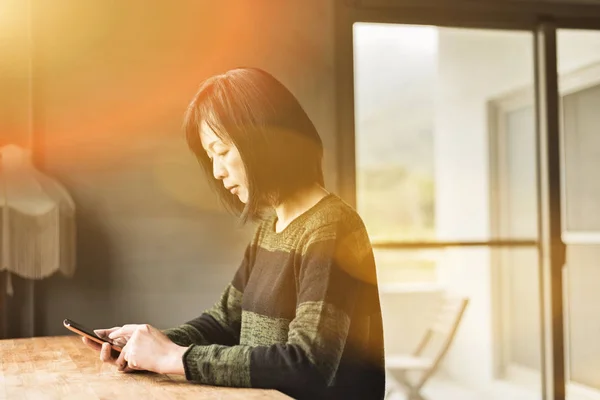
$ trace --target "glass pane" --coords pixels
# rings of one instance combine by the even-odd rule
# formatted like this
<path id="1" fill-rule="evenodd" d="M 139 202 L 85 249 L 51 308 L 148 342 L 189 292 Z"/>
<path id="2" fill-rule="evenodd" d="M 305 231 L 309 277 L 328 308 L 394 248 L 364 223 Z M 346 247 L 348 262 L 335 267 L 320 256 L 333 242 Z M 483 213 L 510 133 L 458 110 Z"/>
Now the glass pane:
<path id="1" fill-rule="evenodd" d="M 489 140 L 489 130 L 505 124 L 492 118 L 488 106 L 525 90 L 520 101 L 533 110 L 533 75 L 531 34 L 523 32 L 485 31 L 417 26 L 360 23 L 354 25 L 355 53 L 357 205 L 374 241 L 423 240 L 488 240 L 492 237 L 489 204 L 491 188 L 488 150 L 495 150 Z M 533 116 L 530 112 L 511 123 L 521 124 L 525 131 L 533 128 Z M 535 162 L 534 152 L 524 162 Z"/>
<path id="2" fill-rule="evenodd" d="M 458 328 L 440 367 L 423 388 L 422 394 L 429 400 L 482 400 L 504 400 L 508 399 L 539 400 L 541 395 L 539 312 L 537 265 L 527 248 L 511 254 L 511 267 L 490 276 L 490 258 L 500 258 L 499 251 L 480 248 L 435 249 L 437 270 L 435 283 L 382 283 L 380 289 L 383 315 L 387 365 L 390 376 L 388 384 L 392 393 L 390 399 L 405 399 L 402 386 L 399 382 L 401 375 L 396 363 L 403 356 L 414 354 L 428 329 L 436 328 L 422 355 L 431 359 L 438 357 L 442 342 L 452 334 L 447 330 L 459 318 L 455 308 L 444 306 L 444 297 L 468 299 L 468 306 L 457 324 Z M 422 376 L 418 373 L 412 373 L 407 376 L 414 383 Z"/>
<path id="3" fill-rule="evenodd" d="M 506 373 L 508 376 L 516 374 L 514 370 L 526 368 L 536 372 L 541 370 L 541 358 L 540 339 L 541 331 L 539 277 L 538 258 L 537 249 L 522 249 L 502 250 L 501 260 L 503 269 L 501 273 L 500 285 L 506 314 L 502 322 L 506 325 L 506 330 L 508 334 L 508 345 Z"/>
<path id="4" fill-rule="evenodd" d="M 435 85 L 437 66 L 437 32 L 436 28 L 392 25 L 356 24 L 355 29 L 355 64 L 356 117 L 357 200 L 358 208 L 374 240 L 421 240 L 434 238 L 434 148 L 433 144 Z"/>
<path id="5" fill-rule="evenodd" d="M 503 218 L 498 227 L 500 237 L 529 239 L 537 237 L 537 181 L 535 123 L 535 116 L 533 106 L 529 105 L 512 110 L 507 110 L 504 116 L 506 120 L 506 128 L 498 133 L 498 143 L 506 149 L 501 153 L 504 158 L 501 164 L 497 166 L 501 177 L 502 193 L 507 202 L 499 202 L 499 212 Z"/>
<path id="6" fill-rule="evenodd" d="M 380 281 L 389 284 L 423 283 L 424 282 L 435 283 L 437 279 L 437 263 L 440 255 L 438 250 L 409 250 L 380 249 L 375 248 L 374 253 Z"/>
<path id="7" fill-rule="evenodd" d="M 535 122 L 533 102 L 530 94 L 506 99 L 502 99 L 496 102 L 501 123 L 495 135 L 497 164 L 491 167 L 498 181 L 498 202 L 494 228 L 500 237 L 513 238 L 537 238 L 537 188 Z M 501 315 L 499 321 L 504 337 L 501 368 L 499 372 L 509 381 L 522 382 L 534 387 L 539 384 L 537 379 L 541 370 L 541 351 L 540 342 L 541 332 L 539 274 L 539 265 L 537 248 L 504 248 L 492 253 L 492 262 L 497 262 L 498 272 L 498 284 Z M 524 376 L 535 377 L 525 381 Z"/>
<path id="8" fill-rule="evenodd" d="M 600 245 L 569 245 L 567 253 L 567 261 L 568 281 L 566 285 L 569 296 L 567 300 L 568 308 L 568 336 L 570 380 L 571 387 L 583 386 L 597 394 L 600 394 L 600 342 L 594 337 L 600 330 L 600 317 L 595 306 L 600 300 L 600 270 L 597 265 L 600 257 Z"/>
<path id="9" fill-rule="evenodd" d="M 565 94 L 563 98 L 563 106 L 566 186 L 566 203 L 565 226 L 568 232 L 593 232 L 600 233 L 600 214 L 596 213 L 600 198 L 600 179 L 589 179 L 591 171 L 600 171 L 600 135 L 598 135 L 598 126 L 600 126 L 600 79 L 597 85 Z"/>
<path id="10" fill-rule="evenodd" d="M 600 331 L 600 317 L 595 306 L 600 302 L 600 270 L 597 265 L 600 254 L 600 218 L 597 210 L 600 203 L 600 186 L 597 175 L 600 170 L 600 142 L 598 133 L 600 102 L 600 31 L 559 30 L 557 35 L 559 78 L 559 88 L 562 101 L 563 175 L 564 179 L 563 216 L 563 238 L 567 245 L 567 256 L 565 272 L 565 334 L 566 362 L 568 380 L 567 393 L 573 399 L 584 394 L 590 398 L 600 398 L 600 346 L 594 335 Z"/>
<path id="11" fill-rule="evenodd" d="M 438 371 L 424 388 L 424 395 L 431 399 L 541 399 L 541 355 L 539 285 L 537 252 L 535 248 L 490 249 L 485 247 L 406 250 L 385 250 L 377 248 L 378 241 L 484 241 L 492 239 L 535 239 L 537 230 L 537 192 L 533 82 L 533 40 L 530 32 L 491 31 L 386 24 L 354 24 L 355 53 L 357 205 L 376 246 L 376 259 L 381 284 L 388 363 L 392 375 L 398 377 L 393 362 L 395 356 L 413 352 L 436 312 L 441 296 L 447 293 L 467 297 L 469 303 L 457 333 Z"/>

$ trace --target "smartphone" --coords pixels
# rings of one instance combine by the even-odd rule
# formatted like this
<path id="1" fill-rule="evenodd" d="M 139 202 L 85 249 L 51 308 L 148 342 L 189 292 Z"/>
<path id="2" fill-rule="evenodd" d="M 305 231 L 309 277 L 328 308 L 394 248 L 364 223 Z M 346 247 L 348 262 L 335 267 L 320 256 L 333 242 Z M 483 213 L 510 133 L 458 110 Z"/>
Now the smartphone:
<path id="1" fill-rule="evenodd" d="M 105 342 L 110 344 L 113 349 L 119 352 L 122 350 L 122 347 L 115 344 L 109 339 L 99 337 L 94 333 L 92 329 L 87 328 L 69 319 L 65 319 L 62 324 L 68 329 L 80 335 L 88 338 L 100 344 Z"/>

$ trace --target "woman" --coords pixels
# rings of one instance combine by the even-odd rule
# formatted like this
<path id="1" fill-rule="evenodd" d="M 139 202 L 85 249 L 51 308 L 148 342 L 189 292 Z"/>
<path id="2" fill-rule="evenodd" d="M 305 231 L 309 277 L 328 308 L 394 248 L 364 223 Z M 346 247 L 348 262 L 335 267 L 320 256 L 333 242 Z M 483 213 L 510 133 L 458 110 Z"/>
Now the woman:
<path id="1" fill-rule="evenodd" d="M 191 381 L 212 385 L 277 389 L 295 398 L 381 399 L 384 393 L 383 340 L 381 313 L 373 254 L 365 228 L 358 214 L 338 197 L 325 190 L 321 162 L 323 151 L 322 142 L 313 124 L 296 99 L 278 80 L 260 69 L 241 68 L 210 78 L 203 83 L 187 110 L 185 124 L 188 145 L 207 172 L 223 202 L 245 221 L 261 221 L 234 277 L 217 303 L 198 317 L 178 327 L 161 331 L 149 325 L 127 325 L 97 332 L 101 336 L 107 336 L 125 346 L 117 359 L 113 357 L 107 343 L 101 348 L 89 340 L 88 345 L 101 351 L 101 359 L 115 364 L 123 371 L 139 369 L 162 373 L 181 374 Z"/>

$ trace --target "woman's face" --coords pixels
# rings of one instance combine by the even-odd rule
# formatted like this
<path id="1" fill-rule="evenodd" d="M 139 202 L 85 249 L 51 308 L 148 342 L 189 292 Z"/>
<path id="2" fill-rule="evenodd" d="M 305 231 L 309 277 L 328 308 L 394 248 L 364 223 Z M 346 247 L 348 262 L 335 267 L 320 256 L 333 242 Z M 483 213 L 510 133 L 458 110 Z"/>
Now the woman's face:
<path id="1" fill-rule="evenodd" d="M 223 142 L 215 133 L 206 122 L 202 122 L 200 129 L 200 137 L 202 145 L 208 156 L 212 162 L 212 168 L 215 179 L 221 180 L 225 188 L 237 196 L 242 203 L 247 203 L 249 194 L 246 173 L 239 151 L 232 143 Z"/>

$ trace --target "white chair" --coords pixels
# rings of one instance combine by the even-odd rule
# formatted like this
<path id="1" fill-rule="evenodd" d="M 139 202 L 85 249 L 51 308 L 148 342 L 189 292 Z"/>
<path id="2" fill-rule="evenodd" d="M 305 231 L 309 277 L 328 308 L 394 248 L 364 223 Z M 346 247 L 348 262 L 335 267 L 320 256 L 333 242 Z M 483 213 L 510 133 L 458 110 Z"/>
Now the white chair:
<path id="1" fill-rule="evenodd" d="M 446 296 L 441 303 L 439 311 L 433 319 L 431 326 L 427 329 L 424 336 L 415 350 L 412 354 L 386 356 L 386 369 L 396 372 L 394 376 L 407 392 L 409 400 L 425 400 L 425 397 L 421 394 L 421 390 L 429 378 L 434 374 L 450 347 L 453 341 L 468 303 L 468 298 L 461 297 L 457 298 Z M 417 379 L 411 379 L 414 374 Z M 413 373 L 409 378 L 408 373 Z"/>

